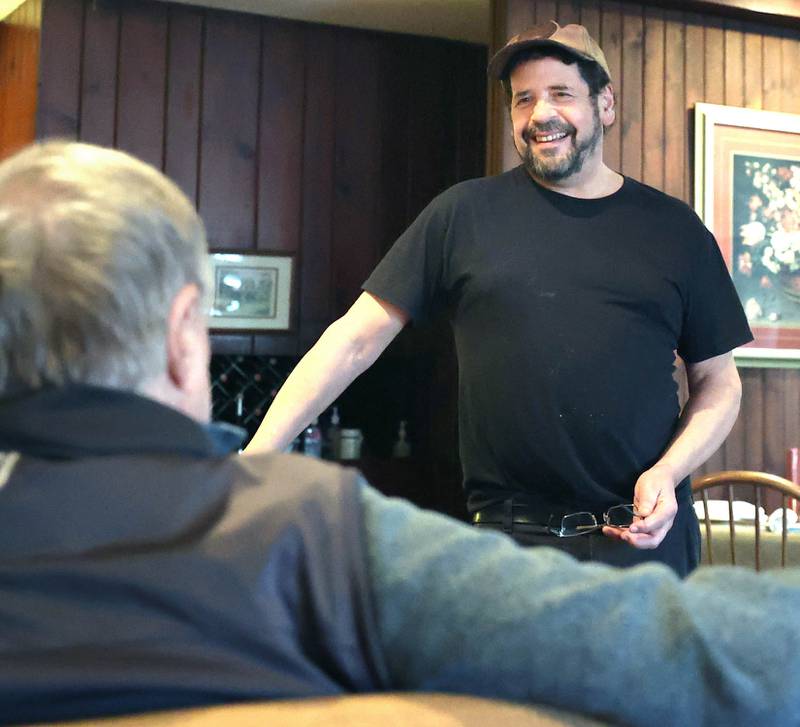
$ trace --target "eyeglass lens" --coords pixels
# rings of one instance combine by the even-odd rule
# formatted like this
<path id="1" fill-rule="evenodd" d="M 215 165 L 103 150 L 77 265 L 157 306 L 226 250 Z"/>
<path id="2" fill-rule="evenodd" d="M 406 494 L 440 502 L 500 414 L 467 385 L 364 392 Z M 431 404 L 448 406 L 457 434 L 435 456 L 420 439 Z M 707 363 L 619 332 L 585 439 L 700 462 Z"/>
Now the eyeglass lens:
<path id="1" fill-rule="evenodd" d="M 589 512 L 580 512 L 567 515 L 561 519 L 560 528 L 551 528 L 552 532 L 561 537 L 571 537 L 594 531 L 602 527 L 593 513 Z M 603 516 L 604 524 L 620 528 L 627 528 L 632 524 L 636 516 L 635 508 L 631 503 L 611 507 Z"/>
<path id="2" fill-rule="evenodd" d="M 633 505 L 623 504 L 610 508 L 607 512 L 604 518 L 607 524 L 616 527 L 629 527 L 633 522 L 636 515 L 635 510 Z"/>

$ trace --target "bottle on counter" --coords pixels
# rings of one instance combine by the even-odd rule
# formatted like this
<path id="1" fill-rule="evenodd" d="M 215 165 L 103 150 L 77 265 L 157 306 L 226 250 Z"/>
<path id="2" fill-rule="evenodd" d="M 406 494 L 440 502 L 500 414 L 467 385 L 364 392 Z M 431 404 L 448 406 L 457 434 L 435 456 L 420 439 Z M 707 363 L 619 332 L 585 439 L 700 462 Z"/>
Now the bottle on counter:
<path id="1" fill-rule="evenodd" d="M 337 406 L 333 406 L 330 418 L 330 424 L 326 433 L 326 440 L 328 457 L 333 460 L 340 459 L 340 443 L 341 435 L 339 411 Z"/>
<path id="2" fill-rule="evenodd" d="M 307 456 L 321 458 L 322 454 L 322 436 L 321 431 L 318 425 L 318 419 L 316 417 L 305 430 L 303 434 L 303 453 Z"/>
<path id="3" fill-rule="evenodd" d="M 407 439 L 406 422 L 405 420 L 401 420 L 399 425 L 398 436 L 393 446 L 392 455 L 395 458 L 408 458 L 411 454 L 411 449 L 410 444 Z"/>
<path id="4" fill-rule="evenodd" d="M 339 458 L 342 460 L 356 460 L 361 458 L 361 448 L 363 440 L 363 435 L 360 429 L 354 428 L 341 429 L 340 436 L 340 445 Z"/>

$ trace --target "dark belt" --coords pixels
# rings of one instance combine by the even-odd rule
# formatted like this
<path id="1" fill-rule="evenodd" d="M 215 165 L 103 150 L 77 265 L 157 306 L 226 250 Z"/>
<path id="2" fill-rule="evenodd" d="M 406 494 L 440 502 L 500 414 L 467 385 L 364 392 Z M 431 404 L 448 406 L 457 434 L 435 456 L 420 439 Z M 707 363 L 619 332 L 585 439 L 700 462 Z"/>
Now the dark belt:
<path id="1" fill-rule="evenodd" d="M 497 526 L 508 532 L 519 525 L 521 530 L 532 534 L 553 535 L 547 524 L 548 515 L 544 515 L 525 503 L 517 503 L 509 499 L 501 503 L 488 505 L 473 513 L 472 522 L 476 525 Z"/>

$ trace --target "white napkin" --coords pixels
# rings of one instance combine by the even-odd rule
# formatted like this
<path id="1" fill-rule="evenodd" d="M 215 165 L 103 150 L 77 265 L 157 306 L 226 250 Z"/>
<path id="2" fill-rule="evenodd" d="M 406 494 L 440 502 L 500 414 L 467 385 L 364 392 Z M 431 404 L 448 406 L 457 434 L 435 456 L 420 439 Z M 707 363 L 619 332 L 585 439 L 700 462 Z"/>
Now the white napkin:
<path id="1" fill-rule="evenodd" d="M 713 521 L 728 522 L 730 514 L 728 500 L 709 500 L 708 505 L 709 519 Z M 735 500 L 733 503 L 733 517 L 734 521 L 745 521 L 754 522 L 756 515 L 755 505 L 748 502 Z M 694 506 L 697 517 L 701 520 L 705 518 L 705 510 L 703 500 L 694 502 Z M 759 517 L 761 522 L 766 522 L 767 518 L 766 513 L 763 507 L 759 507 Z"/>
<path id="2" fill-rule="evenodd" d="M 779 508 L 769 515 L 767 523 L 768 529 L 773 532 L 782 532 L 783 526 L 783 509 Z M 786 509 L 786 513 L 787 531 L 793 531 L 800 530 L 800 526 L 798 526 L 798 514 L 792 510 Z"/>

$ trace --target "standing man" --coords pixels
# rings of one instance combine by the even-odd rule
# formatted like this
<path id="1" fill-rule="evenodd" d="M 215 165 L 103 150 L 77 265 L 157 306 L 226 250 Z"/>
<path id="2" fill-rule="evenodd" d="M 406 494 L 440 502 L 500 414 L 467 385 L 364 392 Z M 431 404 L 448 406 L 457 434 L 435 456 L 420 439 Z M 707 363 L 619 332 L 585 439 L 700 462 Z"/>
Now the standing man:
<path id="1" fill-rule="evenodd" d="M 444 305 L 450 311 L 458 356 L 460 448 L 469 508 L 477 525 L 506 530 L 522 544 L 558 546 L 579 558 L 625 565 L 660 559 L 684 576 L 697 565 L 700 540 L 687 476 L 720 446 L 737 417 L 741 388 L 730 350 L 751 340 L 749 328 L 715 241 L 694 213 L 682 202 L 613 171 L 603 163 L 603 134 L 615 119 L 614 96 L 605 55 L 583 26 L 550 23 L 517 35 L 490 61 L 489 74 L 504 84 L 521 166 L 501 175 L 458 184 L 436 198 L 401 237 L 365 283 L 364 292 L 346 315 L 328 328 L 281 390 L 247 451 L 282 448 L 372 362 L 410 319 L 420 320 Z M 609 508 L 633 503 L 638 518 L 628 530 L 571 527 L 593 517 L 602 525 Z M 681 414 L 673 374 L 676 351 L 686 363 L 690 398 Z M 590 532 L 580 537 L 556 537 L 555 533 Z M 563 515 L 589 513 L 563 521 Z"/>

